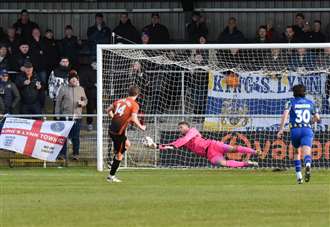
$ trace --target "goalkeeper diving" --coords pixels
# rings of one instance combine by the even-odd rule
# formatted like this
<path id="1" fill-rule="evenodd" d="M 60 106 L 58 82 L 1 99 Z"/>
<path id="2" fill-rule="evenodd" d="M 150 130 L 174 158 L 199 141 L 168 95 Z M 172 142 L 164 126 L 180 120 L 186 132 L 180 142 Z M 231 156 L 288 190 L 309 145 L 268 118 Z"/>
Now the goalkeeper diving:
<path id="1" fill-rule="evenodd" d="M 257 151 L 247 147 L 239 146 L 232 146 L 216 140 L 208 139 L 203 138 L 199 131 L 195 128 L 190 126 L 188 122 L 183 121 L 178 123 L 178 128 L 182 136 L 176 140 L 168 144 L 158 144 L 154 143 L 150 137 L 147 137 L 144 144 L 151 148 L 158 149 L 161 151 L 168 149 L 185 148 L 199 156 L 207 158 L 210 163 L 215 166 L 221 166 L 234 168 L 243 167 L 250 167 L 248 166 L 257 167 L 259 163 L 252 161 L 244 161 L 226 160 L 225 155 L 227 153 L 232 153 L 253 154 L 259 155 L 261 151 Z"/>

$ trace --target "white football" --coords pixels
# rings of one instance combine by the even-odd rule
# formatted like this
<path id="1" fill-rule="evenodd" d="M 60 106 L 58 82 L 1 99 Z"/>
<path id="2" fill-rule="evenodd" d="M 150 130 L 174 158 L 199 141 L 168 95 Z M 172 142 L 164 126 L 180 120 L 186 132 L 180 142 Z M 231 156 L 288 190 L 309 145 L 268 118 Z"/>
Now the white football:
<path id="1" fill-rule="evenodd" d="M 144 137 L 142 142 L 144 146 L 148 147 L 152 147 L 152 146 L 154 143 L 152 138 L 148 136 L 145 137 L 145 139 Z"/>

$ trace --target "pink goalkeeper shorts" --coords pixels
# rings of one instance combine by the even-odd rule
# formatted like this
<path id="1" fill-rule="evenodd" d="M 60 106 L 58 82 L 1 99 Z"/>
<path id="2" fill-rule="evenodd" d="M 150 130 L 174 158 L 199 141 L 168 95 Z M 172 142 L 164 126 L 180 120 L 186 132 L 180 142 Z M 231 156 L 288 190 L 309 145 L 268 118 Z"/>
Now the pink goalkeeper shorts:
<path id="1" fill-rule="evenodd" d="M 229 145 L 224 144 L 223 142 L 212 140 L 212 141 L 208 147 L 207 152 L 207 158 L 211 163 L 213 165 L 217 165 L 219 161 L 220 160 L 224 159 L 224 155 L 228 150 Z"/>

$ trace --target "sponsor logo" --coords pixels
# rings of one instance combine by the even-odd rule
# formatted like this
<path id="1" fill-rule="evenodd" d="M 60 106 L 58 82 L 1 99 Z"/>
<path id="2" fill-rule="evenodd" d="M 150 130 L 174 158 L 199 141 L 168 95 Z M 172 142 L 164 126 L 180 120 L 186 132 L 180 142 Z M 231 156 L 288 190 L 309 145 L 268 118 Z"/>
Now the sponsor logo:
<path id="1" fill-rule="evenodd" d="M 50 126 L 51 130 L 55 132 L 60 132 L 64 130 L 65 126 L 66 125 L 62 122 L 54 122 L 56 123 L 52 123 Z"/>

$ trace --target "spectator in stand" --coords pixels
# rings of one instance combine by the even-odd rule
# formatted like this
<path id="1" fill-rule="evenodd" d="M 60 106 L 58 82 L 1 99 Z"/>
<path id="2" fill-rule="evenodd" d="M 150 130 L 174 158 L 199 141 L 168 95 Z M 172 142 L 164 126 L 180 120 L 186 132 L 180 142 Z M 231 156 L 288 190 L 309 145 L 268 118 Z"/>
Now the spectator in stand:
<path id="1" fill-rule="evenodd" d="M 313 31 L 308 33 L 308 41 L 312 43 L 319 43 L 326 42 L 326 37 L 321 31 L 321 21 L 319 20 L 315 20 L 313 24 Z"/>
<path id="2" fill-rule="evenodd" d="M 315 69 L 316 66 L 315 65 L 316 59 L 314 53 L 311 52 L 306 50 L 305 48 L 298 48 L 296 52 L 293 54 L 292 55 L 289 62 L 289 69 L 294 71 L 305 70 L 311 70 Z"/>
<path id="3" fill-rule="evenodd" d="M 0 44 L 0 69 L 4 69 L 8 70 L 12 67 L 11 66 L 9 55 L 7 48 L 4 44 Z"/>
<path id="4" fill-rule="evenodd" d="M 2 69 L 0 72 L 1 81 L 0 82 L 0 95 L 4 105 L 4 113 L 7 114 L 13 114 L 18 113 L 17 109 L 20 99 L 20 95 L 18 90 L 16 86 L 13 82 L 9 80 L 9 75 L 7 71 L 8 70 Z"/>
<path id="5" fill-rule="evenodd" d="M 47 29 L 45 33 L 44 42 L 45 45 L 44 56 L 46 60 L 46 71 L 47 75 L 50 75 L 51 71 L 57 67 L 58 65 L 59 59 L 59 55 L 58 46 L 54 38 L 54 35 L 52 30 L 51 29 Z"/>
<path id="6" fill-rule="evenodd" d="M 24 63 L 24 72 L 17 78 L 16 83 L 17 87 L 20 92 L 21 98 L 21 108 L 20 113 L 23 114 L 41 114 L 42 112 L 42 105 L 41 100 L 44 100 L 44 97 L 42 97 L 44 94 L 41 80 L 35 72 L 34 72 L 32 63 L 28 62 Z"/>
<path id="7" fill-rule="evenodd" d="M 199 43 L 199 38 L 202 36 L 206 38 L 207 38 L 208 33 L 208 29 L 206 24 L 204 20 L 201 16 L 199 12 L 193 12 L 192 18 L 190 23 L 188 24 L 187 28 L 188 36 L 188 40 L 192 43 Z"/>
<path id="8" fill-rule="evenodd" d="M 269 43 L 272 41 L 268 38 L 267 37 L 267 27 L 265 26 L 260 26 L 258 29 L 257 36 L 254 41 L 254 43 Z"/>
<path id="9" fill-rule="evenodd" d="M 228 19 L 228 24 L 226 27 L 221 33 L 218 38 L 219 43 L 233 43 L 231 44 L 240 43 L 245 43 L 245 39 L 243 33 L 237 29 L 237 22 L 236 18 L 232 17 Z"/>
<path id="10" fill-rule="evenodd" d="M 264 57 L 269 53 L 269 50 L 267 49 L 255 49 L 253 50 L 245 50 L 245 54 L 246 53 L 250 54 L 251 57 L 250 58 L 245 60 L 245 61 L 249 60 L 250 63 L 253 68 L 253 70 L 258 70 L 264 61 Z M 268 39 L 267 38 L 267 27 L 265 26 L 259 26 L 257 33 L 257 35 L 253 42 L 254 43 L 269 43 L 272 41 Z"/>
<path id="11" fill-rule="evenodd" d="M 294 31 L 296 38 L 298 42 L 303 42 L 307 41 L 307 38 L 305 28 L 306 25 L 305 18 L 304 14 L 300 13 L 297 13 L 295 17 L 295 25 L 292 26 L 292 28 Z"/>
<path id="12" fill-rule="evenodd" d="M 79 78 L 77 73 L 74 69 L 69 72 L 69 86 L 62 86 L 57 97 L 56 101 L 55 114 L 61 114 L 72 115 L 69 119 L 74 121 L 74 124 L 69 134 L 69 138 L 71 139 L 73 146 L 73 160 L 79 160 L 80 138 L 80 130 L 82 110 L 87 104 L 87 98 L 84 90 L 79 84 Z M 59 159 L 65 159 L 67 152 L 67 147 L 65 143 L 59 155 Z"/>
<path id="13" fill-rule="evenodd" d="M 160 23 L 160 17 L 158 13 L 152 13 L 151 20 L 151 24 L 148 25 L 143 28 L 143 32 L 147 33 L 149 36 L 150 40 L 150 44 L 167 44 L 170 42 L 170 38 L 169 33 L 167 27 L 161 24 Z"/>
<path id="14" fill-rule="evenodd" d="M 20 74 L 22 72 L 24 72 L 24 64 L 27 62 L 32 62 L 32 58 L 29 49 L 29 45 L 28 43 L 23 41 L 19 45 L 19 49 L 17 53 L 12 56 L 12 60 L 11 61 L 12 65 L 12 69 Z M 13 76 L 12 74 L 12 81 L 16 81 L 16 76 Z"/>
<path id="15" fill-rule="evenodd" d="M 283 37 L 282 42 L 285 43 L 296 43 L 300 41 L 296 38 L 295 32 L 292 26 L 287 26 L 284 35 L 283 33 Z"/>
<path id="16" fill-rule="evenodd" d="M 32 30 L 35 28 L 39 28 L 38 24 L 29 20 L 29 15 L 27 10 L 25 9 L 24 8 L 21 12 L 20 17 L 17 21 L 17 22 L 13 24 L 13 26 L 16 30 L 17 35 L 18 35 L 23 39 L 27 41 L 30 41 L 32 38 Z"/>
<path id="17" fill-rule="evenodd" d="M 7 34 L 5 39 L 4 42 L 7 45 L 9 53 L 12 55 L 16 54 L 18 52 L 18 48 L 20 43 L 21 42 L 19 37 L 16 35 L 16 31 L 14 27 L 9 27 L 7 30 Z"/>
<path id="18" fill-rule="evenodd" d="M 149 44 L 150 42 L 150 38 L 148 34 L 149 33 L 143 32 L 141 38 L 141 39 L 142 44 Z"/>
<path id="19" fill-rule="evenodd" d="M 43 39 L 41 37 L 41 33 L 39 28 L 34 28 L 32 31 L 32 38 L 30 42 L 30 49 L 32 58 L 32 62 L 34 69 L 37 74 L 43 85 L 46 85 L 48 81 L 48 76 L 46 70 L 46 63 L 47 59 L 45 59 L 45 43 Z"/>
<path id="20" fill-rule="evenodd" d="M 92 26 L 88 28 L 87 33 L 88 43 L 91 56 L 95 59 L 96 57 L 96 45 L 99 44 L 106 44 L 111 43 L 111 30 L 105 23 L 103 18 L 103 14 L 99 13 L 98 12 L 95 16 L 95 24 Z"/>
<path id="21" fill-rule="evenodd" d="M 54 111 L 55 113 L 55 109 L 56 99 L 58 95 L 59 91 L 62 86 L 67 86 L 68 84 L 68 80 L 70 68 L 70 63 L 68 57 L 61 57 L 61 59 L 59 63 L 59 66 L 52 71 L 49 78 L 48 84 L 49 98 L 53 100 L 54 106 Z"/>
<path id="22" fill-rule="evenodd" d="M 140 43 L 140 35 L 136 28 L 135 27 L 131 22 L 131 21 L 128 16 L 128 13 L 121 13 L 119 23 L 115 29 L 113 30 L 116 35 L 116 43 L 122 43 L 127 44 L 136 43 Z"/>
<path id="23" fill-rule="evenodd" d="M 266 25 L 266 39 L 272 43 L 275 43 L 280 41 L 280 39 L 278 31 L 275 30 L 273 26 L 273 22 L 271 21 L 269 21 Z"/>
<path id="24" fill-rule="evenodd" d="M 71 25 L 67 25 L 65 28 L 65 37 L 60 41 L 59 46 L 60 52 L 60 56 L 64 56 L 68 57 L 72 68 L 74 69 L 78 69 L 79 67 L 79 63 L 78 59 L 79 55 L 79 51 L 81 47 L 81 42 L 77 37 L 73 35 L 73 30 Z"/>
<path id="25" fill-rule="evenodd" d="M 87 114 L 94 114 L 96 110 L 96 103 L 97 91 L 96 82 L 97 84 L 96 78 L 97 80 L 96 62 L 92 62 L 90 65 L 86 65 L 86 67 L 81 67 L 79 75 L 80 75 L 80 79 L 81 85 L 84 88 L 88 101 L 86 108 L 87 110 Z M 86 121 L 87 119 L 88 130 L 91 131 L 93 130 L 93 117 L 87 117 Z"/>

